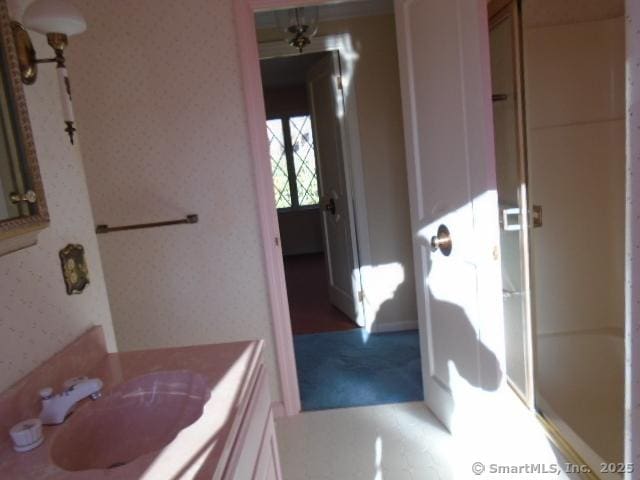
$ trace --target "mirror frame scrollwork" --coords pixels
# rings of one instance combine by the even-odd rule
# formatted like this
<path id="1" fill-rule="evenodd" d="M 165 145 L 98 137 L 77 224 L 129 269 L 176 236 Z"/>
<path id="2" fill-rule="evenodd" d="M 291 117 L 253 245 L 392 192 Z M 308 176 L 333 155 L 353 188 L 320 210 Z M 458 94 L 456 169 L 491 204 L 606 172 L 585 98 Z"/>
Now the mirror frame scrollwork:
<path id="1" fill-rule="evenodd" d="M 23 87 L 18 59 L 6 0 L 0 0 L 0 29 L 2 54 L 7 63 L 6 67 L 8 75 L 7 81 L 11 96 L 9 103 L 13 108 L 15 134 L 22 166 L 28 178 L 29 189 L 34 192 L 37 200 L 33 205 L 31 214 L 23 216 L 0 221 L 0 255 L 35 244 L 37 239 L 37 233 L 49 225 L 49 214 L 46 202 L 44 189 L 39 166 Z"/>

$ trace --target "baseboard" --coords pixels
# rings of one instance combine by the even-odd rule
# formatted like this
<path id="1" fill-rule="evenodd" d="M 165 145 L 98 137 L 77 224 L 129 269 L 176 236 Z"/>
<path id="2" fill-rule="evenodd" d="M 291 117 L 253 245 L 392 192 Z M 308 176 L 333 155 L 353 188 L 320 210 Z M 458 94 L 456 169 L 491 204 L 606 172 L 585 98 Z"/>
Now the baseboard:
<path id="1" fill-rule="evenodd" d="M 383 323 L 375 322 L 367 330 L 372 333 L 379 333 L 399 331 L 414 330 L 418 329 L 418 324 L 417 320 L 407 320 L 409 321 L 386 322 Z"/>
<path id="2" fill-rule="evenodd" d="M 280 401 L 276 401 L 278 402 L 272 402 L 271 406 L 274 417 L 274 418 L 278 418 L 285 417 L 286 415 L 286 411 L 284 405 L 284 403 Z"/>

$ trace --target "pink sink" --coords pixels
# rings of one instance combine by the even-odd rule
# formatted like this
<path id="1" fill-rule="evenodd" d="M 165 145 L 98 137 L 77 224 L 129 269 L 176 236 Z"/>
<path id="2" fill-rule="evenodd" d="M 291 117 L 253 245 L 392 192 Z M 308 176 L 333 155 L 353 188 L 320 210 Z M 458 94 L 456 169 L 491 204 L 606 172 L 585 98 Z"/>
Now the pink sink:
<path id="1" fill-rule="evenodd" d="M 114 468 L 125 464 L 142 455 L 160 450 L 177 436 L 179 432 L 197 420 L 202 414 L 204 405 L 211 395 L 205 376 L 187 371 L 164 371 L 144 375 L 117 386 L 101 398 L 81 407 L 59 428 L 50 450 L 51 460 L 61 468 L 68 471 Z"/>

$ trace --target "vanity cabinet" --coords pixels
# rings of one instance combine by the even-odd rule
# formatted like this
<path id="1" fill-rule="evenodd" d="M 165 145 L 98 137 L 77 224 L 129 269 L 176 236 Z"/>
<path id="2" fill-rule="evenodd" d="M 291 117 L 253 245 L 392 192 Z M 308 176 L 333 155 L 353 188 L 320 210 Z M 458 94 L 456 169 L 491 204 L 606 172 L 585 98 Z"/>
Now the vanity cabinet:
<path id="1" fill-rule="evenodd" d="M 61 385 L 66 379 L 84 375 L 101 380 L 103 395 L 94 402 L 84 402 L 63 424 L 44 428 L 44 443 L 27 454 L 19 454 L 12 448 L 9 436 L 0 434 L 0 479 L 63 479 L 92 480 L 98 479 L 125 480 L 145 478 L 156 480 L 182 479 L 199 480 L 282 480 L 267 372 L 264 363 L 264 341 L 245 341 L 217 344 L 112 353 L 107 352 L 102 327 L 94 327 L 0 395 L 0 431 L 7 432 L 17 422 L 38 416 L 40 410 L 39 391 L 44 385 Z M 178 432 L 170 441 L 167 432 Z"/>
<path id="2" fill-rule="evenodd" d="M 256 381 L 249 399 L 236 440 L 233 447 L 223 480 L 283 480 L 281 471 L 268 383 L 264 368 L 262 365 L 258 372 Z"/>

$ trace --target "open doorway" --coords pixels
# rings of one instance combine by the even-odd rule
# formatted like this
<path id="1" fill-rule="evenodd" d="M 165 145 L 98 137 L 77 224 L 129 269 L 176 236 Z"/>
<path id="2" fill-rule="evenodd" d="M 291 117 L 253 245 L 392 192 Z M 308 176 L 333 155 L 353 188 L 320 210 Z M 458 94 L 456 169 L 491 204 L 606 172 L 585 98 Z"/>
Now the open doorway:
<path id="1" fill-rule="evenodd" d="M 302 408 L 308 410 L 409 401 L 423 399 L 404 146 L 394 14 L 392 1 L 362 1 L 293 10 L 301 17 L 315 9 L 318 31 L 301 51 L 287 44 L 278 17 L 292 12 L 264 11 L 255 15 L 274 197 L 277 215 Z"/>
<path id="2" fill-rule="evenodd" d="M 344 174 L 345 164 L 343 141 L 339 131 L 342 127 L 336 111 L 336 102 L 342 103 L 341 92 L 333 87 L 339 71 L 337 52 L 328 51 L 292 56 L 271 58 L 260 61 L 267 115 L 267 131 L 273 176 L 275 201 L 277 209 L 292 325 L 293 335 L 348 330 L 364 325 L 357 244 L 353 226 L 353 209 L 350 205 L 351 192 Z"/>

